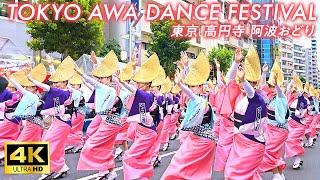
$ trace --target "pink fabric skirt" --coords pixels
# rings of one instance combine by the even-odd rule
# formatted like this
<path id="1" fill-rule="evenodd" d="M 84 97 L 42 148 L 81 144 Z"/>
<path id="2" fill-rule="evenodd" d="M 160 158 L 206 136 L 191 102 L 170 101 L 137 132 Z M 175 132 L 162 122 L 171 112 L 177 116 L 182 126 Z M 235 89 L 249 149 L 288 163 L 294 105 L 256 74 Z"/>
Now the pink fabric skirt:
<path id="1" fill-rule="evenodd" d="M 282 159 L 283 150 L 285 142 L 288 137 L 288 130 L 281 128 L 268 124 L 265 133 L 264 133 L 266 141 L 266 146 L 265 153 L 263 159 L 263 161 L 259 168 L 260 172 L 267 172 L 272 170 L 275 168 L 279 167 L 282 171 L 285 169 L 286 163 Z"/>
<path id="2" fill-rule="evenodd" d="M 66 144 L 69 145 L 73 146 L 76 145 L 82 145 L 83 143 L 83 127 L 84 123 L 85 115 L 78 113 L 77 116 L 75 115 L 72 116 L 72 127 Z"/>
<path id="3" fill-rule="evenodd" d="M 216 122 L 215 120 L 214 125 L 213 132 L 216 137 L 219 138 L 220 128 L 220 119 L 222 118 L 217 117 Z"/>
<path id="4" fill-rule="evenodd" d="M 220 125 L 219 138 L 217 143 L 215 161 L 214 166 L 214 170 L 217 171 L 224 171 L 227 160 L 232 146 L 234 130 L 234 123 L 231 121 L 221 116 L 220 115 L 219 122 L 220 120 Z"/>
<path id="5" fill-rule="evenodd" d="M 161 133 L 163 126 L 163 121 L 160 121 L 160 122 L 157 127 L 157 137 L 155 142 L 152 148 L 152 158 L 157 158 L 155 157 L 159 156 L 160 152 L 161 142 Z"/>
<path id="6" fill-rule="evenodd" d="M 87 140 L 81 152 L 77 168 L 77 170 L 107 170 L 115 167 L 114 156 L 113 152 L 115 143 L 116 136 L 120 129 L 120 127 L 116 125 L 105 122 L 102 122 L 99 127 L 97 131 L 91 136 Z"/>
<path id="7" fill-rule="evenodd" d="M 306 129 L 305 130 L 305 134 L 310 136 L 312 127 L 312 123 L 314 119 L 314 116 L 312 115 L 307 115 L 305 118 L 305 123 Z"/>
<path id="8" fill-rule="evenodd" d="M 14 123 L 6 119 L 4 119 L 2 123 L 1 121 L 0 128 L 0 150 L 3 150 L 4 148 L 4 144 L 5 142 L 16 141 L 20 133 L 21 122 L 20 124 L 18 124 Z"/>
<path id="9" fill-rule="evenodd" d="M 190 132 L 188 131 L 180 131 L 179 134 L 179 139 L 180 145 L 182 145 L 188 137 L 190 134 Z"/>
<path id="10" fill-rule="evenodd" d="M 320 130 L 320 114 L 317 114 L 316 116 L 317 122 L 315 126 L 316 126 L 317 132 L 319 128 Z M 319 133 L 318 131 L 317 133 Z"/>
<path id="11" fill-rule="evenodd" d="M 98 129 L 101 123 L 102 119 L 100 115 L 96 115 L 92 120 L 88 127 L 86 132 L 86 136 L 87 138 L 94 134 Z"/>
<path id="12" fill-rule="evenodd" d="M 311 124 L 310 131 L 310 137 L 314 138 L 318 132 L 317 131 L 317 125 L 319 121 L 319 115 L 315 115 Z"/>
<path id="13" fill-rule="evenodd" d="M 18 138 L 17 137 L 17 141 L 22 142 L 26 142 L 30 141 L 32 142 L 41 141 L 42 137 L 43 129 L 42 127 L 36 124 L 32 123 L 27 120 L 26 119 L 26 124 L 23 128 Z"/>
<path id="14" fill-rule="evenodd" d="M 303 155 L 304 153 L 304 148 L 301 143 L 302 142 L 305 131 L 306 126 L 297 122 L 294 120 L 290 118 L 288 121 L 288 128 L 289 132 L 288 137 L 285 143 L 285 158 L 288 158 L 296 156 Z"/>
<path id="15" fill-rule="evenodd" d="M 161 145 L 162 144 L 164 144 L 169 142 L 170 135 L 168 134 L 170 133 L 171 119 L 172 118 L 171 115 L 167 115 L 164 117 L 162 130 L 160 136 Z"/>
<path id="16" fill-rule="evenodd" d="M 69 135 L 71 128 L 67 123 L 63 122 L 55 117 L 52 122 L 52 123 L 50 127 L 47 131 L 42 141 L 44 141 L 49 142 L 50 150 L 50 171 L 52 172 L 56 172 L 60 170 L 64 166 L 65 162 L 65 149 L 67 138 L 65 138 Z"/>
<path id="17" fill-rule="evenodd" d="M 127 132 L 129 127 L 129 123 L 127 121 L 126 123 L 126 118 L 124 118 L 122 122 L 123 122 L 118 134 L 117 133 L 116 140 L 116 144 L 119 145 L 123 143 L 125 141 L 127 141 Z"/>
<path id="18" fill-rule="evenodd" d="M 137 123 L 135 122 L 130 122 L 129 125 L 127 132 L 127 140 L 133 142 L 135 140 L 136 134 L 136 129 Z"/>
<path id="19" fill-rule="evenodd" d="M 190 133 L 190 134 L 184 143 L 180 147 L 179 149 L 173 157 L 168 167 L 163 175 L 161 179 L 164 180 L 188 179 L 203 180 L 210 180 L 212 177 L 212 169 L 214 158 L 215 145 L 215 141 L 205 138 L 200 137 Z"/>
<path id="20" fill-rule="evenodd" d="M 259 165 L 260 165 L 263 159 L 265 149 L 265 145 L 251 140 L 247 138 L 241 134 L 235 134 L 234 136 L 233 143 L 228 160 L 226 164 L 225 171 L 225 179 L 228 180 L 262 180 L 262 179 L 258 172 Z"/>
<path id="21" fill-rule="evenodd" d="M 151 178 L 153 175 L 153 165 L 151 164 L 152 152 L 152 148 L 155 142 L 157 137 L 157 133 L 153 130 L 148 128 L 146 128 L 138 124 L 136 126 L 136 137 L 134 142 L 130 148 L 128 149 L 130 150 L 125 151 L 123 157 L 123 166 L 124 180 L 129 180 L 147 178 Z"/>
<path id="22" fill-rule="evenodd" d="M 180 116 L 180 112 L 176 112 L 178 113 L 173 113 L 171 116 L 171 120 L 169 126 L 169 136 L 171 136 L 176 133 L 177 129 L 177 124 Z"/>

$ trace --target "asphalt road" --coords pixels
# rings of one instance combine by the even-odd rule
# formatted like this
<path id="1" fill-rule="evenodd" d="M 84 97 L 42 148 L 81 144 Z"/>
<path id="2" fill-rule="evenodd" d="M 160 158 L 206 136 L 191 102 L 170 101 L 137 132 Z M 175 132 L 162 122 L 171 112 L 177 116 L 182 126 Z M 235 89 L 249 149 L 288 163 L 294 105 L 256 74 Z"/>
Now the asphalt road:
<path id="1" fill-rule="evenodd" d="M 320 180 L 320 151 L 319 153 L 320 146 L 318 141 L 313 148 L 306 148 L 306 154 L 304 158 L 304 166 L 299 170 L 294 170 L 291 168 L 292 164 L 292 160 L 287 160 L 288 165 L 285 174 L 287 180 Z M 90 171 L 76 171 L 77 161 L 78 163 L 79 154 L 66 154 L 66 160 L 67 164 L 70 168 L 69 175 L 65 179 L 70 180 L 74 180 L 78 179 L 83 180 L 94 179 L 94 174 L 98 172 Z M 170 141 L 170 146 L 167 152 L 161 152 L 162 158 L 161 163 L 159 167 L 155 168 L 153 180 L 159 180 L 169 164 L 174 153 L 179 147 L 178 140 Z M 3 167 L 0 167 L 0 180 L 33 180 L 37 179 L 40 175 L 4 175 Z M 121 161 L 116 162 L 118 178 L 116 179 L 122 180 L 123 178 L 122 164 Z M 213 179 L 218 180 L 224 180 L 223 173 L 219 173 L 213 172 Z M 264 180 L 272 180 L 272 173 L 266 173 L 262 176 Z"/>

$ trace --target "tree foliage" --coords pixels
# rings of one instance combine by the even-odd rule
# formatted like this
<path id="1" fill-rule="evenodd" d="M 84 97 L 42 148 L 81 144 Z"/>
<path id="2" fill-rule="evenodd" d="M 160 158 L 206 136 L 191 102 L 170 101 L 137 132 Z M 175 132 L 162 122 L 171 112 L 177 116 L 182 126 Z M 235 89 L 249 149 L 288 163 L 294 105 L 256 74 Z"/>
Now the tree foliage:
<path id="1" fill-rule="evenodd" d="M 100 54 L 99 55 L 99 56 L 104 57 L 109 51 L 113 50 L 117 56 L 120 61 L 121 57 L 120 59 L 121 51 L 121 47 L 118 42 L 117 40 L 113 39 L 109 41 L 110 42 L 105 43 L 101 50 Z"/>
<path id="2" fill-rule="evenodd" d="M 62 18 L 57 21 L 53 20 L 53 13 L 50 9 L 48 12 L 49 16 L 48 15 L 49 21 L 31 21 L 27 23 L 27 32 L 31 35 L 32 39 L 26 44 L 33 50 L 44 50 L 47 52 L 57 52 L 62 54 L 62 59 L 69 55 L 74 59 L 78 59 L 83 53 L 89 54 L 93 50 L 99 53 L 104 41 L 103 30 L 103 21 L 88 21 L 87 19 L 91 10 L 92 6 L 101 1 L 99 0 L 59 0 L 55 3 L 76 2 L 82 6 L 82 14 L 80 18 L 77 22 L 69 22 Z M 39 3 L 47 3 L 51 2 L 51 0 L 40 0 Z"/>
<path id="3" fill-rule="evenodd" d="M 300 79 L 303 84 L 305 84 L 307 82 L 305 78 L 305 77 L 300 76 Z"/>
<path id="4" fill-rule="evenodd" d="M 150 44 L 148 51 L 157 53 L 159 59 L 162 66 L 165 70 L 166 74 L 171 77 L 174 75 L 176 68 L 176 64 L 173 63 L 180 59 L 180 52 L 182 51 L 186 51 L 190 46 L 188 39 L 179 39 L 171 38 L 171 28 L 173 24 L 174 26 L 175 21 L 170 21 L 166 20 L 164 21 L 153 21 L 151 24 L 151 30 L 153 33 Z"/>
<path id="5" fill-rule="evenodd" d="M 227 71 L 230 67 L 233 60 L 234 52 L 231 50 L 224 47 L 216 47 L 212 49 L 211 50 L 208 57 L 211 64 L 212 64 L 216 67 L 215 63 L 215 59 L 219 61 L 220 65 L 220 70 L 225 73 L 227 72 Z"/>

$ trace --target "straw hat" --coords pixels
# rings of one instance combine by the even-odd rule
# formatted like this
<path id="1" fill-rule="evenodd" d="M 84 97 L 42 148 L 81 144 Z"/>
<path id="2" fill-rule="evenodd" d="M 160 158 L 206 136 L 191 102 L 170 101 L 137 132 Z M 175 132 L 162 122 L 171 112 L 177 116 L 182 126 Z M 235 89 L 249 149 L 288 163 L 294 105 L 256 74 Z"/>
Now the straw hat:
<path id="1" fill-rule="evenodd" d="M 179 86 L 178 85 L 174 85 L 172 89 L 171 88 L 171 92 L 172 94 L 176 94 L 180 93 L 181 90 Z"/>
<path id="2" fill-rule="evenodd" d="M 314 85 L 310 85 L 309 91 L 310 95 L 311 96 L 316 97 L 317 94 L 314 87 L 312 86 Z"/>
<path id="3" fill-rule="evenodd" d="M 298 91 L 302 92 L 303 90 L 303 85 L 298 75 L 294 75 L 293 78 L 294 83 Z"/>
<path id="4" fill-rule="evenodd" d="M 164 82 L 161 86 L 160 92 L 163 93 L 169 93 L 171 91 L 172 87 L 172 83 L 170 79 L 168 78 L 170 77 L 167 77 Z"/>
<path id="5" fill-rule="evenodd" d="M 247 81 L 256 82 L 260 80 L 261 72 L 261 70 L 259 56 L 254 46 L 252 45 L 251 45 L 245 58 L 245 78 Z"/>
<path id="6" fill-rule="evenodd" d="M 185 84 L 192 86 L 196 86 L 204 84 L 207 80 L 210 74 L 210 67 L 209 60 L 206 55 L 202 52 L 198 55 L 198 56 L 196 60 L 192 62 L 189 68 L 189 71 L 185 79 Z"/>
<path id="7" fill-rule="evenodd" d="M 132 79 L 136 82 L 143 83 L 149 83 L 153 81 L 157 77 L 159 73 L 160 65 L 159 59 L 156 53 L 152 54 L 149 59 L 142 65 L 140 69 L 137 70 Z"/>
<path id="8" fill-rule="evenodd" d="M 133 66 L 134 66 L 132 61 L 130 61 L 122 70 L 120 73 L 120 80 L 123 81 L 127 81 L 131 79 L 133 75 Z"/>
<path id="9" fill-rule="evenodd" d="M 303 89 L 303 93 L 309 93 L 310 86 L 309 82 L 306 82 Z"/>
<path id="10" fill-rule="evenodd" d="M 118 69 L 118 59 L 116 55 L 112 49 L 105 57 L 101 64 L 95 69 L 92 72 L 92 74 L 93 76 L 102 78 L 104 77 L 108 77 L 115 73 Z"/>
<path id="11" fill-rule="evenodd" d="M 73 75 L 75 71 L 74 70 L 75 66 L 76 66 L 74 61 L 69 55 L 68 57 L 64 59 L 60 65 L 59 65 L 54 74 L 50 77 L 50 81 L 55 82 L 61 82 L 69 80 Z"/>
<path id="12" fill-rule="evenodd" d="M 74 74 L 68 82 L 70 83 L 68 84 L 75 85 L 81 85 L 83 82 L 82 78 L 78 73 L 74 73 Z"/>
<path id="13" fill-rule="evenodd" d="M 284 78 L 283 73 L 281 69 L 279 60 L 277 58 L 276 61 L 275 61 L 271 70 L 270 76 L 268 82 L 270 85 L 275 86 L 275 83 L 276 82 L 277 82 L 276 84 L 279 85 L 279 86 L 283 84 Z M 277 79 L 274 78 L 277 77 Z"/>
<path id="14" fill-rule="evenodd" d="M 42 63 L 38 65 L 32 69 L 30 73 L 32 78 L 37 81 L 39 82 L 43 82 L 45 79 L 47 75 L 46 69 L 43 63 Z M 23 86 L 36 86 L 27 78 L 26 74 L 25 74 L 20 81 L 20 84 Z"/>
<path id="15" fill-rule="evenodd" d="M 27 76 L 26 75 L 26 74 L 24 70 L 19 70 L 21 71 L 18 71 L 10 75 L 10 78 L 14 78 L 14 80 L 20 84 L 22 79 Z M 9 80 L 8 87 L 12 87 L 15 88 L 15 87 Z"/>
<path id="16" fill-rule="evenodd" d="M 166 76 L 165 71 L 162 66 L 160 66 L 159 73 L 157 77 L 155 77 L 157 78 L 153 80 L 151 86 L 154 87 L 162 85 L 165 81 L 166 80 Z"/>

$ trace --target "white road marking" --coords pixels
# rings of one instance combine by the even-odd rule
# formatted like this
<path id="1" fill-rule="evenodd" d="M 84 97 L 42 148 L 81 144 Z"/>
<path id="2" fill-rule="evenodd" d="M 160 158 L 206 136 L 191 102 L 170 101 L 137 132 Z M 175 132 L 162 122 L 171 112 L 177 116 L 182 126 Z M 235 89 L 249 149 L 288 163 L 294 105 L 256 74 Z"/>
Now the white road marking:
<path id="1" fill-rule="evenodd" d="M 77 179 L 80 180 L 88 180 L 93 179 L 98 177 L 98 173 L 95 173 L 97 174 L 93 174 L 82 178 Z M 170 156 L 176 153 L 176 151 L 173 151 L 162 155 L 160 155 L 160 159 L 164 158 L 165 157 Z M 122 166 L 115 168 L 116 173 L 117 172 L 123 170 L 123 166 Z"/>

